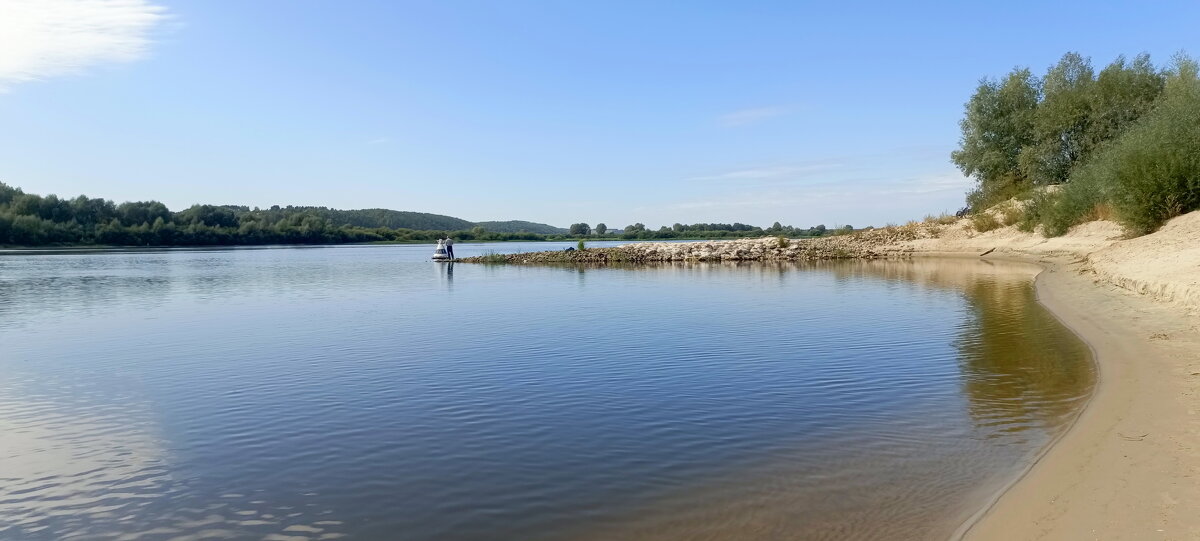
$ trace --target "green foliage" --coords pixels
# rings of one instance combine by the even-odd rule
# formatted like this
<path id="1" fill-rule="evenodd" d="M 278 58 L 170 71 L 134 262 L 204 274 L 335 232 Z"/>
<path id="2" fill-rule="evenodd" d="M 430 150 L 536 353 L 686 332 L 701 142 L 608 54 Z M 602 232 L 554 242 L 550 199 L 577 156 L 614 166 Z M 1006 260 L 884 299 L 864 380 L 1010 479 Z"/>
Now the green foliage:
<path id="1" fill-rule="evenodd" d="M 1041 224 L 1049 213 L 1056 199 L 1055 194 L 1043 189 L 1034 191 L 1030 193 L 1022 194 L 1024 198 L 1022 211 L 1017 223 L 1017 229 L 1024 232 L 1033 232 L 1039 224 Z"/>
<path id="2" fill-rule="evenodd" d="M 479 257 L 479 261 L 483 263 L 496 264 L 503 264 L 508 263 L 508 258 L 503 254 L 497 253 L 493 251 L 489 251 Z"/>
<path id="3" fill-rule="evenodd" d="M 163 204 L 156 201 L 149 201 L 145 202 L 125 202 L 116 207 L 116 216 L 124 226 L 136 226 L 144 223 L 149 224 L 160 218 L 167 220 L 172 219 L 172 212 Z M 219 223 L 212 221 L 208 225 L 221 225 L 228 226 L 237 222 L 232 212 L 223 208 L 225 219 Z M 194 215 L 198 208 L 211 209 L 215 212 L 216 207 L 206 206 L 193 208 L 183 212 L 186 216 L 190 211 Z"/>
<path id="4" fill-rule="evenodd" d="M 578 223 L 572 224 L 569 228 L 569 234 L 573 236 L 577 236 L 586 235 L 590 234 L 591 229 L 589 225 L 585 223 Z"/>
<path id="5" fill-rule="evenodd" d="M 1150 112 L 1103 150 L 1075 176 L 1063 195 L 1064 223 L 1082 216 L 1098 204 L 1111 202 L 1118 220 L 1133 233 L 1142 234 L 1154 231 L 1165 221 L 1177 215 L 1200 208 L 1200 81 L 1197 76 L 1197 62 L 1180 56 L 1168 76 L 1163 97 Z"/>
<path id="6" fill-rule="evenodd" d="M 952 153 L 952 160 L 966 175 L 976 177 L 980 184 L 981 197 L 990 197 L 992 193 L 1012 186 L 1021 187 L 1027 182 L 1019 167 L 1020 151 L 1034 142 L 1033 126 L 1034 116 L 1040 94 L 1037 80 L 1028 69 L 1015 69 L 1001 81 L 983 79 L 965 107 L 965 115 L 960 124 L 962 135 L 959 149 Z"/>
<path id="7" fill-rule="evenodd" d="M 272 207 L 269 211 L 289 213 L 305 212 L 322 217 L 337 225 L 347 225 L 365 228 L 376 228 L 450 231 L 455 230 L 466 230 L 476 226 L 472 222 L 448 216 L 427 213 L 400 211 L 385 209 L 340 210 L 323 207 Z"/>
<path id="8" fill-rule="evenodd" d="M 952 154 L 952 159 L 965 174 L 975 177 L 978 186 L 966 197 L 970 209 L 983 209 L 1024 192 L 1032 186 L 1060 184 L 1068 181 L 1074 171 L 1101 147 L 1150 110 L 1165 85 L 1163 74 L 1156 72 L 1147 54 L 1138 55 L 1131 63 L 1120 56 L 1096 75 L 1089 60 L 1074 52 L 1065 55 L 1040 78 L 1033 77 L 1027 69 L 1014 69 L 1003 82 L 984 80 L 966 106 L 966 114 L 960 124 L 963 134 L 959 149 Z"/>
<path id="9" fill-rule="evenodd" d="M 785 236 L 781 235 L 777 237 L 777 247 L 781 249 L 790 247 L 790 240 Z"/>
<path id="10" fill-rule="evenodd" d="M 1088 59 L 1069 52 L 1039 80 L 1029 78 L 1027 70 L 1015 70 L 1003 83 L 983 81 L 967 106 L 960 149 L 951 156 L 960 169 L 976 178 L 978 185 L 968 196 L 969 207 L 978 210 L 1023 193 L 1030 194 L 1021 211 L 1001 210 L 1002 223 L 1015 223 L 1020 230 L 1033 231 L 1039 223 L 1047 236 L 1061 235 L 1080 222 L 1114 216 L 1132 233 L 1143 234 L 1154 230 L 1171 217 L 1200 208 L 1200 85 L 1197 62 L 1183 55 L 1177 56 L 1169 69 L 1157 72 L 1145 53 L 1128 62 L 1121 56 L 1095 75 Z M 1029 186 L 1064 183 L 1060 191 L 1029 190 Z M 992 226 L 978 211 L 972 219 L 978 229 Z M 1026 108 L 1030 95 L 1035 96 L 1033 108 Z"/>
<path id="11" fill-rule="evenodd" d="M 487 223 L 532 224 L 528 222 L 460 222 L 465 228 L 454 230 L 354 226 L 340 221 L 347 217 L 391 219 L 409 215 L 436 216 L 388 211 L 335 211 L 321 207 L 273 207 L 265 209 L 228 205 L 195 205 L 174 214 L 161 203 L 152 201 L 115 204 L 110 201 L 82 196 L 68 200 L 25 193 L 16 188 L 0 183 L 0 245 L 44 246 L 55 245 L 172 246 L 359 243 L 364 242 L 430 242 L 450 236 L 463 241 L 531 241 L 566 240 L 563 229 L 553 235 L 526 231 L 498 232 L 485 228 Z M 639 223 L 626 228 L 619 236 L 628 239 L 712 238 L 764 236 L 764 228 L 741 224 L 696 224 L 649 230 Z M 818 236 L 826 232 L 824 226 L 804 229 L 780 225 L 777 233 L 791 237 Z M 617 237 L 606 226 L 598 225 L 596 233 Z"/>
<path id="12" fill-rule="evenodd" d="M 525 221 L 515 220 L 510 221 L 492 221 L 476 222 L 475 226 L 480 227 L 489 232 L 504 233 L 535 233 L 545 235 L 559 235 L 568 233 L 567 229 L 556 227 L 550 225 Z M 599 230 L 599 223 L 596 229 Z M 442 228 L 450 229 L 443 226 Z"/>
<path id="13" fill-rule="evenodd" d="M 1032 118 L 1032 141 L 1020 149 L 1018 162 L 1023 176 L 1035 185 L 1059 184 L 1066 181 L 1071 168 L 1088 150 L 1088 132 L 1091 109 L 1091 96 L 1094 84 L 1094 74 L 1090 61 L 1075 53 L 1067 53 L 1057 64 L 1051 67 L 1041 81 L 1042 97 L 1035 109 Z"/>
<path id="14" fill-rule="evenodd" d="M 595 232 L 599 235 L 604 235 L 608 231 L 607 224 L 600 222 L 595 227 Z"/>
<path id="15" fill-rule="evenodd" d="M 582 251 L 586 249 L 585 246 L 585 242 L 583 239 L 579 239 L 578 243 L 577 244 L 577 250 L 578 250 Z"/>
<path id="16" fill-rule="evenodd" d="M 0 181 L 0 205 L 7 205 L 17 196 L 23 193 L 20 189 L 8 186 L 8 185 Z"/>
<path id="17" fill-rule="evenodd" d="M 1044 226 L 1044 235 L 1049 236 L 1060 236 L 1068 232 L 1071 227 L 1084 221 L 1086 216 L 1098 206 L 1107 202 L 1111 194 L 1107 186 L 1093 176 L 1082 173 L 1087 169 L 1082 169 L 1073 176 L 1073 180 L 1058 193 L 1044 196 L 1038 211 L 1037 221 Z M 1100 163 L 1094 159 L 1093 163 Z"/>
<path id="18" fill-rule="evenodd" d="M 1091 150 L 1097 149 L 1101 144 L 1114 138 L 1135 121 L 1149 111 L 1164 89 L 1165 75 L 1154 68 L 1148 54 L 1143 53 L 1127 64 L 1124 57 L 1119 57 L 1098 74 L 1091 99 L 1092 111 L 1090 119 L 1088 145 Z"/>

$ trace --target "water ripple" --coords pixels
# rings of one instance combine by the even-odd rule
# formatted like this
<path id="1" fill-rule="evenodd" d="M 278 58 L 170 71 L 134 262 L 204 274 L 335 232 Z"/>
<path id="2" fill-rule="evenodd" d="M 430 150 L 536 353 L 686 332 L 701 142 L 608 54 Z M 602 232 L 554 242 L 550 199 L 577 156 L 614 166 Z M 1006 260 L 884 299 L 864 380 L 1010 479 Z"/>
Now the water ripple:
<path id="1" fill-rule="evenodd" d="M 674 265 L 629 270 L 430 265 L 422 247 L 347 247 L 339 248 L 0 256 L 0 432 L 0 539 L 338 539 L 475 540 L 936 538 L 949 532 L 993 487 L 1007 479 L 1076 415 L 1095 381 L 1086 348 L 1035 303 L 1029 269 L 971 262 L 875 262 L 802 265 Z"/>

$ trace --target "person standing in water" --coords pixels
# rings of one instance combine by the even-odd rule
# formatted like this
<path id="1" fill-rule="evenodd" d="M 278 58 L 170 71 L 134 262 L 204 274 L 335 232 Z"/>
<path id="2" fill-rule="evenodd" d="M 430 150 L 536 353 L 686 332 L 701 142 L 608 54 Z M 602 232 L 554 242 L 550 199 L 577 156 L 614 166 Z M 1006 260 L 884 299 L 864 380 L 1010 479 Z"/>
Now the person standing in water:
<path id="1" fill-rule="evenodd" d="M 452 260 L 455 258 L 453 250 L 453 239 L 448 235 L 445 241 L 445 247 L 448 258 Z"/>

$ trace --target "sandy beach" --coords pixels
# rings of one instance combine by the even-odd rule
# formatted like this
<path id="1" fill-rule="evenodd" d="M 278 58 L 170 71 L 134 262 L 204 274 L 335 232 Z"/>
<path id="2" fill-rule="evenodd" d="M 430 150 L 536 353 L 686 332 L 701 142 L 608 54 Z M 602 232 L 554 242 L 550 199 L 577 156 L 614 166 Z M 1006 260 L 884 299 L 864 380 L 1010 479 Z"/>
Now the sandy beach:
<path id="1" fill-rule="evenodd" d="M 1200 447 L 1200 419 L 1196 414 L 1200 404 L 1195 391 L 1200 378 L 1200 322 L 1180 307 L 1162 303 L 1095 279 L 1082 263 L 1060 259 L 1044 262 L 1048 268 L 1037 279 L 1039 300 L 1093 347 L 1101 376 L 1095 395 L 1074 426 L 1019 479 L 959 532 L 965 540 L 1200 539 Z"/>
<path id="2" fill-rule="evenodd" d="M 1037 278 L 1038 299 L 1093 348 L 1100 376 L 1094 396 L 1071 429 L 1041 455 L 1024 474 L 998 493 L 990 504 L 962 526 L 955 538 L 977 541 L 1062 540 L 1200 540 L 1200 358 L 1200 212 L 1175 218 L 1154 234 L 1127 240 L 1115 222 L 1085 222 L 1063 237 L 1048 239 L 1007 227 L 979 234 L 960 221 L 933 236 L 897 243 L 915 254 L 982 254 L 1039 262 L 1045 269 Z"/>
<path id="3" fill-rule="evenodd" d="M 1095 395 L 1072 428 L 988 507 L 960 529 L 960 537 L 970 540 L 1058 540 L 1135 539 L 1200 540 L 1200 394 L 1200 319 L 1196 316 L 1200 258 L 1200 212 L 1178 217 L 1154 235 L 1125 240 L 1108 235 L 1116 230 L 1108 223 L 1085 224 L 1064 238 L 1045 240 L 1003 231 L 950 241 L 968 249 L 996 243 L 998 253 L 1041 261 L 1047 269 L 1037 279 L 1039 300 L 1093 348 L 1101 377 Z M 928 241 L 928 248 L 948 248 Z"/>

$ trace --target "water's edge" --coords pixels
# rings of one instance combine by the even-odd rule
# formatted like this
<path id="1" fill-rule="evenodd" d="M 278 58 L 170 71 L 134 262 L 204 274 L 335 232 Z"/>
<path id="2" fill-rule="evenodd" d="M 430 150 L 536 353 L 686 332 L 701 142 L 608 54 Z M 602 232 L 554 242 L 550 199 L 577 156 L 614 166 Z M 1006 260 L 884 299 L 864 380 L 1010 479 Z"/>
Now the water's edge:
<path id="1" fill-rule="evenodd" d="M 961 541 L 987 516 L 994 510 L 998 502 L 1016 486 L 1028 478 L 1033 469 L 1065 438 L 1074 432 L 1085 412 L 1089 410 L 1104 380 L 1098 352 L 1093 341 L 1091 341 L 1065 318 L 1060 310 L 1055 310 L 1054 304 L 1046 302 L 1043 293 L 1049 286 L 1045 278 L 1049 272 L 1059 272 L 1062 265 L 1042 259 L 1033 260 L 1028 258 L 1006 256 L 987 259 L 1012 261 L 1031 264 L 1042 267 L 1034 279 L 1035 299 L 1044 308 L 1066 329 L 1072 333 L 1087 346 L 1095 376 L 1095 381 L 1086 399 L 1066 428 L 1053 437 L 1013 478 L 1001 486 L 987 499 L 982 507 L 960 524 L 948 541 Z M 947 253 L 931 257 L 948 257 Z M 974 254 L 963 254 L 963 256 L 979 257 Z"/>

